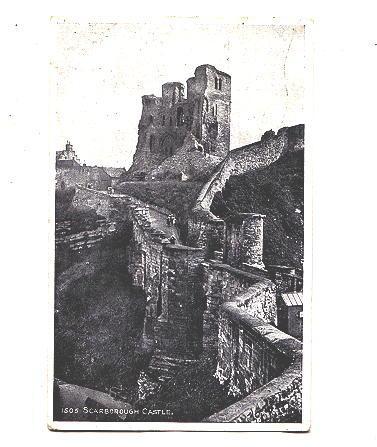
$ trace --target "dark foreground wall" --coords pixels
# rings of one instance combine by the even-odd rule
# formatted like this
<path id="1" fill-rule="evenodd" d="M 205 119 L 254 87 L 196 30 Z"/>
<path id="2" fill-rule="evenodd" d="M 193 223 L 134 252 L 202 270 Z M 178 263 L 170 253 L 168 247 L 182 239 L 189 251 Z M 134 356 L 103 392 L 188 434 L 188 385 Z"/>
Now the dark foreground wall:
<path id="1" fill-rule="evenodd" d="M 276 324 L 277 320 L 277 315 L 275 287 L 272 281 L 262 277 L 230 266 L 216 261 L 209 261 L 203 264 L 203 285 L 205 300 L 205 309 L 203 319 L 203 345 L 204 349 L 209 350 L 218 349 L 219 314 L 220 308 L 224 303 L 237 301 L 240 306 L 252 316 L 257 317 L 268 323 Z"/>
<path id="2" fill-rule="evenodd" d="M 218 363 L 216 375 L 221 383 L 228 383 L 230 393 L 242 396 L 248 395 L 234 404 L 207 418 L 205 422 L 301 422 L 302 396 L 302 343 L 261 320 L 250 315 L 236 303 L 226 303 L 221 307 L 219 329 L 219 340 Z"/>

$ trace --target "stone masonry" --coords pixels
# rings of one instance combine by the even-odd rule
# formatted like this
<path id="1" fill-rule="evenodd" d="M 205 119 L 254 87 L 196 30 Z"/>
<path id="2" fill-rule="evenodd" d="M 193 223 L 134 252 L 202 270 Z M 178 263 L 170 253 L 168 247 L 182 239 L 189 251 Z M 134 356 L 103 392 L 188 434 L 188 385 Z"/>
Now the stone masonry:
<path id="1" fill-rule="evenodd" d="M 188 151 L 199 151 L 206 155 L 216 156 L 220 159 L 224 158 L 229 151 L 230 139 L 231 76 L 210 65 L 203 65 L 196 68 L 195 75 L 187 80 L 187 98 L 185 94 L 184 85 L 178 82 L 170 82 L 163 84 L 161 98 L 154 95 L 146 95 L 142 97 L 142 113 L 139 125 L 139 135 L 137 147 L 129 174 L 135 178 L 145 177 L 152 169 L 161 164 L 167 159 L 177 153 L 179 149 L 185 145 Z"/>
<path id="2" fill-rule="evenodd" d="M 203 284 L 205 303 L 203 318 L 203 349 L 208 351 L 213 350 L 217 350 L 218 344 L 219 319 L 220 309 L 223 304 L 229 302 L 237 301 L 238 306 L 243 309 L 246 313 L 259 318 L 268 323 L 276 325 L 277 319 L 276 294 L 276 288 L 272 281 L 260 276 L 214 261 L 209 261 L 203 264 Z"/>
<path id="3" fill-rule="evenodd" d="M 244 267 L 244 263 L 248 266 L 264 269 L 263 258 L 263 220 L 264 216 L 260 214 L 250 213 L 240 213 L 226 221 L 226 241 L 225 245 L 226 251 L 224 254 L 224 261 L 229 264 L 236 267 Z"/>
<path id="4" fill-rule="evenodd" d="M 219 323 L 218 360 L 216 375 L 221 383 L 228 383 L 229 393 L 241 397 L 246 396 L 234 404 L 207 418 L 205 422 L 280 422 L 286 420 L 300 422 L 302 409 L 302 343 L 271 325 L 242 311 L 237 303 L 225 303 L 221 308 Z"/>

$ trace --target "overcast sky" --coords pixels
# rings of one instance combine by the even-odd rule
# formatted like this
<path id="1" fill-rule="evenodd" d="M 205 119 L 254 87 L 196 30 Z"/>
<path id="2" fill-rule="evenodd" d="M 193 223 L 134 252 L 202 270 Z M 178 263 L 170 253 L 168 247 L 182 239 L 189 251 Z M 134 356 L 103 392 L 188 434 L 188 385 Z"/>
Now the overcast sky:
<path id="1" fill-rule="evenodd" d="M 116 166 L 130 167 L 137 142 L 137 129 L 141 111 L 141 96 L 145 94 L 161 95 L 161 85 L 166 82 L 177 81 L 184 83 L 193 75 L 196 67 L 203 64 L 210 64 L 232 75 L 231 149 L 259 140 L 264 131 L 271 129 L 277 131 L 280 127 L 303 123 L 304 72 L 305 68 L 304 49 L 304 28 L 299 26 L 255 26 L 241 20 L 233 24 L 207 23 L 194 19 L 164 19 L 160 22 L 146 23 L 71 23 L 57 19 L 52 27 L 51 86 L 51 119 L 50 126 L 52 151 L 62 150 L 67 139 L 71 141 L 81 161 L 91 165 Z"/>

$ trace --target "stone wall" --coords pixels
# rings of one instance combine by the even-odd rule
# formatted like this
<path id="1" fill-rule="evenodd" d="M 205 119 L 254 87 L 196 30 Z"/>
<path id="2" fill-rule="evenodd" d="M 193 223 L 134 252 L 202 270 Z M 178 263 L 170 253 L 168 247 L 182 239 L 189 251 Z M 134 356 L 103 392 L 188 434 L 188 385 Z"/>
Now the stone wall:
<path id="1" fill-rule="evenodd" d="M 204 304 L 205 309 L 203 317 L 203 348 L 207 350 L 217 349 L 218 341 L 218 329 L 219 313 L 220 307 L 223 303 L 236 301 L 248 314 L 260 318 L 264 321 L 269 323 L 276 324 L 277 320 L 276 298 L 275 287 L 271 281 L 263 277 L 214 261 L 209 261 L 202 264 Z"/>
<path id="2" fill-rule="evenodd" d="M 154 345 L 155 355 L 167 355 L 171 357 L 186 358 L 197 357 L 201 351 L 202 341 L 201 337 L 202 317 L 202 299 L 199 274 L 200 264 L 204 258 L 204 253 L 202 249 L 167 243 L 164 232 L 155 230 L 150 220 L 148 209 L 141 206 L 132 205 L 133 237 L 131 243 L 127 248 L 128 266 L 134 285 L 141 288 L 146 293 L 147 301 L 144 330 L 144 339 Z"/>
<path id="3" fill-rule="evenodd" d="M 133 203 L 132 199 L 119 195 L 112 195 L 103 191 L 99 191 L 76 185 L 75 189 L 76 189 L 72 202 L 72 206 L 81 210 L 92 209 L 99 215 L 109 219 L 116 217 L 122 220 L 130 220 L 130 215 L 128 205 Z"/>
<path id="4" fill-rule="evenodd" d="M 229 393 L 240 396 L 247 396 L 225 409 L 211 416 L 204 421 L 209 422 L 301 422 L 302 402 L 302 343 L 260 319 L 254 317 L 234 303 L 227 303 L 221 306 L 219 330 L 219 340 L 218 363 L 216 375 L 221 383 L 226 383 L 229 388 Z"/>
<path id="5" fill-rule="evenodd" d="M 202 326 L 203 304 L 199 271 L 204 255 L 202 250 L 188 247 L 173 245 L 165 245 L 163 250 L 162 263 L 161 294 L 157 322 L 155 326 L 155 355 L 167 355 L 171 357 L 186 358 L 198 358 L 202 350 Z"/>
<path id="6" fill-rule="evenodd" d="M 109 237 L 113 239 L 121 237 L 124 244 L 131 231 L 130 222 L 130 217 L 127 204 L 124 200 L 117 199 L 102 191 L 97 191 L 76 185 L 72 201 L 69 206 L 65 211 L 60 213 L 55 222 L 55 245 L 59 252 L 59 260 L 82 254 L 95 247 Z M 92 209 L 95 213 L 88 212 Z"/>
<path id="7" fill-rule="evenodd" d="M 265 335 L 262 338 L 256 328 L 266 324 L 252 317 L 235 303 L 228 303 L 220 307 L 218 342 L 218 361 L 216 375 L 220 383 L 229 382 L 229 392 L 236 395 L 245 395 L 265 384 L 280 374 L 289 364 L 289 358 L 272 347 Z"/>
<path id="8" fill-rule="evenodd" d="M 67 248 L 74 251 L 79 251 L 91 248 L 104 240 L 104 238 L 112 234 L 116 231 L 116 222 L 110 222 L 102 218 L 98 218 L 94 224 L 96 228 L 92 228 L 89 226 L 85 226 L 78 231 L 72 228 L 72 220 L 68 219 L 63 221 L 56 222 L 55 233 L 55 241 L 56 247 Z"/>
<path id="9" fill-rule="evenodd" d="M 225 235 L 225 225 L 223 220 L 215 217 L 215 216 L 209 218 L 194 213 L 188 220 L 188 234 L 187 243 L 192 246 L 203 248 L 206 252 L 207 258 L 211 258 L 215 251 L 220 251 L 223 253 L 224 249 Z"/>
<path id="10" fill-rule="evenodd" d="M 101 167 L 93 166 L 85 166 L 77 165 L 69 168 L 62 168 L 56 167 L 56 173 L 55 180 L 57 189 L 63 189 L 79 185 L 83 187 L 90 185 L 93 189 L 105 191 L 114 184 L 112 177 L 106 173 L 106 171 Z"/>
<path id="11" fill-rule="evenodd" d="M 219 166 L 217 170 L 204 186 L 198 198 L 193 212 L 205 212 L 209 213 L 212 202 L 216 192 L 221 191 L 230 177 L 234 175 L 238 175 L 267 166 L 275 161 L 284 153 L 302 149 L 304 144 L 304 125 L 299 125 L 280 129 L 277 133 L 270 131 L 265 133 L 260 141 L 255 143 L 232 150 Z"/>

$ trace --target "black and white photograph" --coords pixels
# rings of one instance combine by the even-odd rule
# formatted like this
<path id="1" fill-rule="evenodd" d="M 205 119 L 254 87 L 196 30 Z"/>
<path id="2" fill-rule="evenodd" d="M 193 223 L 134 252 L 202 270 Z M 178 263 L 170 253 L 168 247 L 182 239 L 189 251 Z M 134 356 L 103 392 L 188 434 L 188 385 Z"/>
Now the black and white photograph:
<path id="1" fill-rule="evenodd" d="M 60 18 L 51 20 L 55 31 L 55 52 L 51 60 L 51 115 L 55 161 L 55 232 L 53 406 L 52 427 L 63 428 L 67 422 L 112 422 L 127 430 L 127 423 L 193 423 L 233 423 L 248 429 L 267 423 L 272 430 L 285 423 L 300 431 L 308 428 L 308 420 L 303 420 L 303 341 L 310 293 L 304 294 L 304 272 L 305 60 L 305 25 L 253 25 L 246 18 L 232 24 L 168 18 L 156 23 L 79 23 Z"/>
<path id="2" fill-rule="evenodd" d="M 0 5 L 0 36 L 2 60 L 0 75 L 0 124 L 2 140 L 1 215 L 1 445 L 52 447 L 235 446 L 313 447 L 329 445 L 376 446 L 374 366 L 376 302 L 374 288 L 376 242 L 374 136 L 377 96 L 377 37 L 373 2 L 252 2 L 149 1 L 125 2 L 35 1 L 14 0 Z"/>

